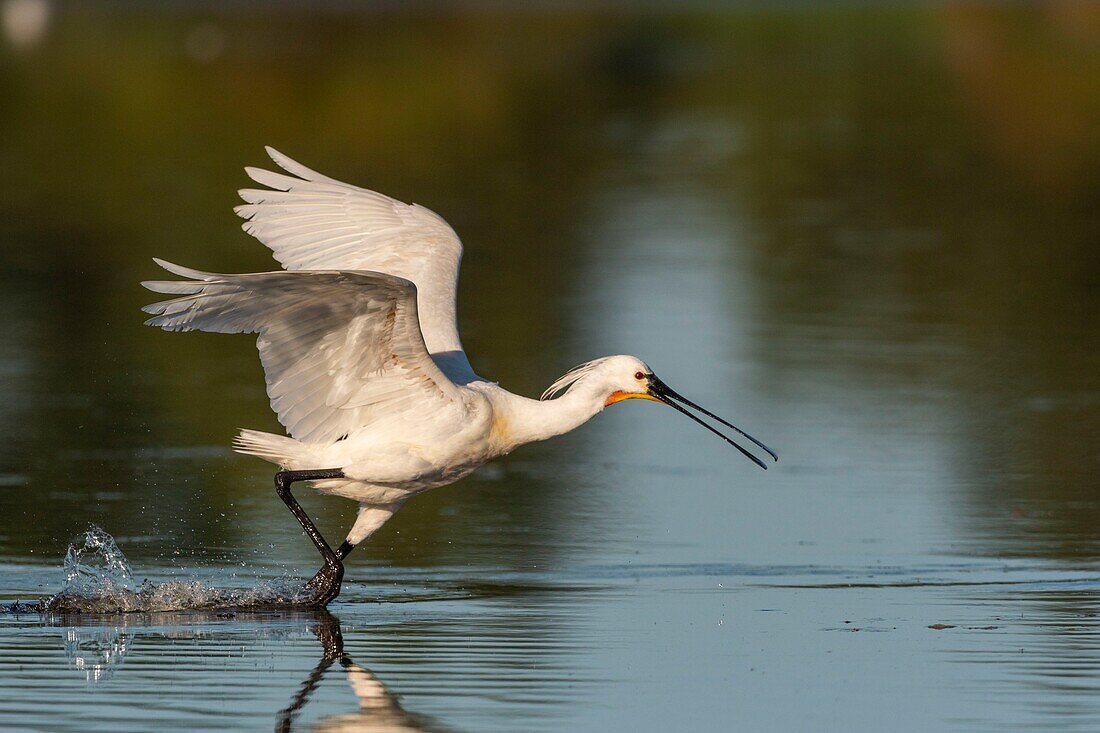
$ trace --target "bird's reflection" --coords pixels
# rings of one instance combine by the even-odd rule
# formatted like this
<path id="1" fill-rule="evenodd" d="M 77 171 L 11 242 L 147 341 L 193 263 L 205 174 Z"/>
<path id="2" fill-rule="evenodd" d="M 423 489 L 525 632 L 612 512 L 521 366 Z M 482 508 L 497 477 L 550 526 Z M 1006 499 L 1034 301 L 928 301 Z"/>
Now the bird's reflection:
<path id="1" fill-rule="evenodd" d="M 194 638 L 202 633 L 195 628 L 204 624 L 269 624 L 273 620 L 307 622 L 320 643 L 321 658 L 287 706 L 279 712 L 275 729 L 280 733 L 303 729 L 297 725 L 297 717 L 334 664 L 338 664 L 358 701 L 358 708 L 355 712 L 328 715 L 308 726 L 308 730 L 326 733 L 393 733 L 417 731 L 439 733 L 448 729 L 429 717 L 405 711 L 396 697 L 370 670 L 354 663 L 345 651 L 339 619 L 324 609 L 283 609 L 267 611 L 225 609 L 217 611 L 97 616 L 56 616 L 43 618 L 44 624 L 64 627 L 65 653 L 71 668 L 86 674 L 88 681 L 94 683 L 107 681 L 118 670 L 132 643 L 136 627 L 160 626 L 169 629 L 156 634 L 171 638 Z"/>
<path id="2" fill-rule="evenodd" d="M 339 620 L 329 612 L 322 610 L 317 612 L 314 632 L 322 648 L 321 660 L 306 679 L 290 704 L 280 712 L 276 732 L 287 733 L 294 729 L 294 721 L 333 664 L 338 662 L 344 672 L 354 694 L 358 699 L 358 710 L 352 713 L 329 715 L 313 724 L 309 730 L 326 733 L 391 733 L 421 731 L 440 732 L 446 730 L 431 718 L 406 711 L 399 703 L 397 697 L 367 669 L 355 664 L 345 652 Z"/>

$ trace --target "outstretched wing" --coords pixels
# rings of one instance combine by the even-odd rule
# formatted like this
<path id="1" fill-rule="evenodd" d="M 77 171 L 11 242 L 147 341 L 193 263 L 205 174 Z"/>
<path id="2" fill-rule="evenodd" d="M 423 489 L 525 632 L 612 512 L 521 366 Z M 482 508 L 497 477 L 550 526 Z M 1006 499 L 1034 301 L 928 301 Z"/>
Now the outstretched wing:
<path id="1" fill-rule="evenodd" d="M 268 154 L 288 175 L 250 167 L 245 170 L 252 179 L 272 190 L 245 189 L 238 192 L 246 203 L 234 209 L 245 221 L 243 229 L 269 247 L 278 261 L 288 270 L 366 270 L 392 274 L 413 282 L 418 288 L 420 325 L 428 353 L 462 352 L 456 324 L 456 292 L 462 245 L 456 233 L 441 217 L 423 206 L 402 203 L 387 196 L 326 177 L 267 147 Z"/>
<path id="2" fill-rule="evenodd" d="M 308 443 L 328 443 L 385 419 L 434 421 L 446 411 L 464 409 L 459 388 L 441 372 L 427 351 L 418 321 L 416 287 L 406 279 L 376 272 L 306 271 L 229 275 L 205 273 L 156 260 L 162 267 L 189 280 L 144 282 L 146 289 L 183 296 L 144 307 L 153 317 L 145 323 L 172 331 L 197 330 L 228 333 L 255 332 L 272 407 L 291 436 Z"/>

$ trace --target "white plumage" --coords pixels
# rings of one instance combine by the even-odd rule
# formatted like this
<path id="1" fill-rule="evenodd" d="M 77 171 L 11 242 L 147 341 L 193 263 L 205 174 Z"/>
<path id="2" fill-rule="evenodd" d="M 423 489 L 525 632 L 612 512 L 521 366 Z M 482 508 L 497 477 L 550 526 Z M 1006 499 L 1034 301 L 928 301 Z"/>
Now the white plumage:
<path id="1" fill-rule="evenodd" d="M 291 436 L 306 444 L 327 444 L 400 415 L 406 420 L 431 421 L 460 403 L 457 387 L 437 367 L 426 350 L 418 319 L 416 286 L 405 279 L 381 273 L 344 271 L 309 271 L 222 275 L 201 272 L 158 261 L 164 268 L 191 281 L 154 281 L 143 283 L 149 290 L 186 296 L 146 307 L 155 316 L 146 323 L 170 330 L 199 330 L 224 333 L 258 333 L 257 345 L 265 372 L 270 403 Z"/>
<path id="2" fill-rule="evenodd" d="M 317 544 L 330 570 L 356 545 L 378 528 L 414 493 L 460 479 L 485 462 L 524 444 L 570 431 L 612 403 L 637 397 L 670 403 L 674 395 L 637 357 L 604 357 L 577 367 L 555 382 L 538 401 L 514 395 L 474 374 L 457 333 L 455 300 L 462 245 L 452 228 L 433 211 L 323 176 L 268 147 L 271 158 L 291 176 L 247 167 L 248 176 L 269 189 L 242 189 L 244 230 L 268 246 L 286 270 L 251 274 L 212 274 L 155 260 L 183 280 L 144 282 L 149 290 L 178 297 L 147 306 L 148 324 L 172 331 L 196 330 L 227 333 L 255 333 L 271 404 L 290 437 L 244 429 L 235 442 L 236 450 L 264 458 L 291 472 L 284 498 Z M 289 494 L 289 480 L 311 480 L 318 490 L 358 501 L 361 511 L 343 546 L 334 555 Z M 322 604 L 336 595 L 330 587 L 319 591 Z"/>
<path id="3" fill-rule="evenodd" d="M 409 281 L 420 288 L 420 321 L 426 347 L 432 353 L 462 350 L 456 322 L 456 291 L 462 251 L 461 241 L 449 224 L 431 210 L 323 176 L 268 147 L 269 156 L 293 177 L 250 167 L 245 169 L 251 179 L 274 190 L 243 189 L 238 193 L 247 203 L 235 208 L 236 213 L 247 220 L 241 227 L 269 247 L 275 258 L 288 270 L 360 270 L 387 273 Z"/>

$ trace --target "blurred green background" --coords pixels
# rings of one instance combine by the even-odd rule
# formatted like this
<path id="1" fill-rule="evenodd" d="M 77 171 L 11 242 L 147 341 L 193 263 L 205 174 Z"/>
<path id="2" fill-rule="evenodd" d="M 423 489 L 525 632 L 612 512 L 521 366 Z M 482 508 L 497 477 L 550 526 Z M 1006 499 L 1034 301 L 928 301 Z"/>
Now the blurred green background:
<path id="1" fill-rule="evenodd" d="M 447 217 L 467 244 L 460 298 L 461 331 L 476 369 L 516 391 L 534 395 L 568 366 L 596 355 L 575 333 L 602 335 L 586 303 L 589 254 L 606 250 L 602 219 L 629 192 L 659 187 L 730 213 L 723 237 L 753 289 L 752 323 L 731 309 L 730 320 L 756 337 L 748 359 L 765 374 L 768 393 L 830 388 L 905 393 L 930 389 L 953 405 L 961 515 L 977 515 L 969 534 L 988 541 L 994 554 L 1095 557 L 1100 549 L 1100 382 L 1100 217 L 1100 11 L 1093 4 L 778 7 L 631 11 L 437 5 L 361 12 L 344 5 L 63 4 L 10 0 L 2 7 L 6 40 L 0 53 L 0 291 L 5 315 L 0 388 L 2 502 L 19 524 L 3 532 L 0 550 L 17 555 L 51 552 L 88 520 L 100 520 L 188 552 L 228 546 L 242 503 L 270 504 L 268 467 L 225 449 L 237 426 L 275 429 L 249 338 L 169 335 L 140 326 L 153 255 L 216 271 L 254 271 L 273 267 L 266 250 L 241 232 L 232 211 L 244 164 L 263 164 L 265 143 L 331 175 L 429 206 Z M 445 505 L 504 512 L 506 526 L 542 521 L 553 530 L 546 482 L 571 484 L 570 473 L 530 469 L 571 454 L 569 445 L 536 447 L 504 468 L 508 481 L 472 479 L 469 489 L 424 498 L 386 537 L 383 562 L 420 562 L 450 540 Z M 688 206 L 674 223 L 690 238 L 694 226 Z M 668 267 L 693 255 L 669 243 Z M 349 507 L 316 508 L 346 521 Z M 644 322 L 622 348 L 637 350 Z M 629 245 L 612 257 L 630 261 Z"/>

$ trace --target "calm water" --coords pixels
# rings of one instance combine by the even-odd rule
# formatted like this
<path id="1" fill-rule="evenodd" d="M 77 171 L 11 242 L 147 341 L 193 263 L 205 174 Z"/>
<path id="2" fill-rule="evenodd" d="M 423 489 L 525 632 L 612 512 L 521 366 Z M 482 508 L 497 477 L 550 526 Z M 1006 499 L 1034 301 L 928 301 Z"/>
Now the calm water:
<path id="1" fill-rule="evenodd" d="M 607 353 L 638 353 L 671 385 L 776 447 L 783 461 L 765 474 L 672 411 L 648 403 L 619 405 L 564 439 L 525 448 L 459 484 L 414 500 L 349 562 L 344 592 L 327 614 L 178 613 L 99 617 L 0 616 L 0 728 L 24 730 L 945 730 L 1097 730 L 1100 713 L 1100 13 L 1091 6 L 763 9 L 731 13 L 533 13 L 311 14 L 238 5 L 223 14 L 5 3 L 0 65 L 0 427 L 0 600 L 43 598 L 62 587 L 67 545 L 94 522 L 115 536 L 138 578 L 242 589 L 310 577 L 318 558 L 272 490 L 270 466 L 227 450 L 238 426 L 274 430 L 251 338 L 157 332 L 140 326 L 153 255 L 218 271 L 263 271 L 273 262 L 230 212 L 245 164 L 263 164 L 262 144 L 273 144 L 323 172 L 431 206 L 452 221 L 467 245 L 460 296 L 463 340 L 479 373 L 533 395 L 573 364 Z M 327 536 L 338 540 L 355 513 L 349 502 L 305 495 Z M 50 11 L 36 35 L 34 7 Z"/>

